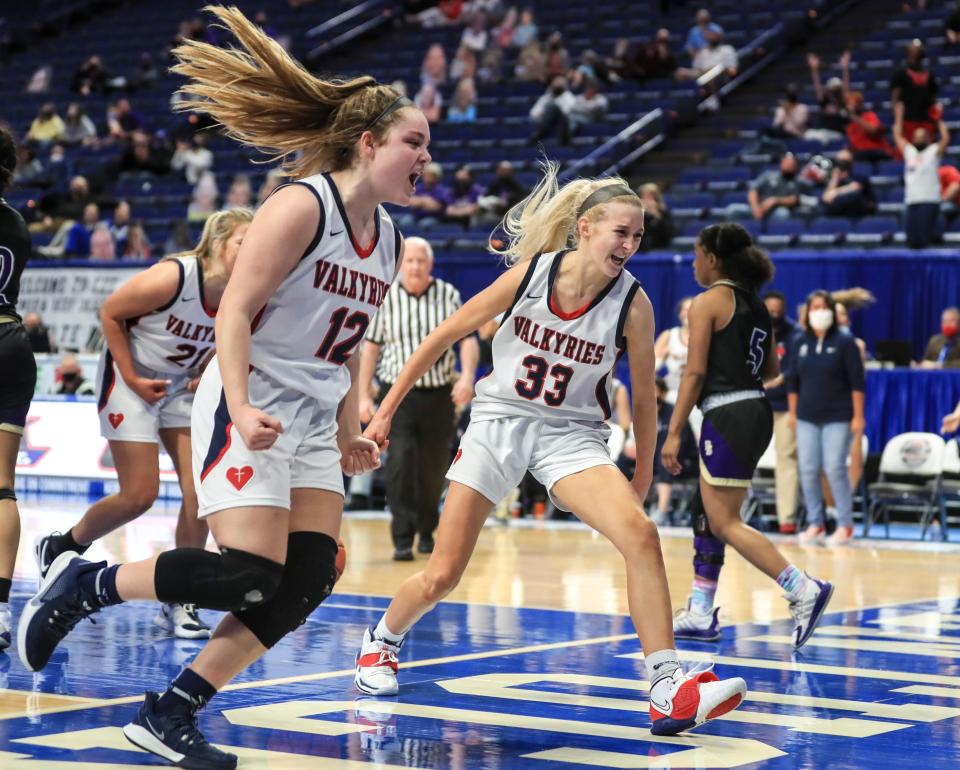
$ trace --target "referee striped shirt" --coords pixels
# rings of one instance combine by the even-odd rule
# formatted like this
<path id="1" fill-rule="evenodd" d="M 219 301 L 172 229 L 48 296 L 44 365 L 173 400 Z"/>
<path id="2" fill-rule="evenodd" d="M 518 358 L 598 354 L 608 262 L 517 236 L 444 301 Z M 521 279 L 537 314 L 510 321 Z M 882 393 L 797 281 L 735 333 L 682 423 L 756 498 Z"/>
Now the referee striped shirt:
<path id="1" fill-rule="evenodd" d="M 440 279 L 433 278 L 426 289 L 419 297 L 409 293 L 398 280 L 391 286 L 368 331 L 366 339 L 381 346 L 376 373 L 381 383 L 390 385 L 395 382 L 403 366 L 427 335 L 461 306 L 462 302 L 458 290 L 450 284 Z M 445 352 L 434 366 L 415 384 L 415 388 L 436 388 L 452 384 L 456 378 L 454 351 L 450 349 Z"/>

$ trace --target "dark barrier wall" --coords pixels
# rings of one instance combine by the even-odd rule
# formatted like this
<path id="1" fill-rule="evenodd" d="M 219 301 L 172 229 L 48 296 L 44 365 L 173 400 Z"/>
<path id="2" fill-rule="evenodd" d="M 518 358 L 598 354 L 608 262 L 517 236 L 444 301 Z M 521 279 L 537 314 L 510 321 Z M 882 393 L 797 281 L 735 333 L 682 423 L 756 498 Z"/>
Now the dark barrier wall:
<path id="1" fill-rule="evenodd" d="M 774 254 L 777 274 L 771 286 L 786 294 L 792 308 L 802 302 L 810 291 L 820 288 L 832 290 L 860 286 L 870 289 L 877 296 L 877 303 L 869 309 L 852 314 L 853 332 L 865 340 L 870 351 L 882 339 L 907 339 L 913 344 L 915 356 L 920 357 L 929 337 L 940 330 L 940 312 L 947 306 L 960 304 L 960 250 L 916 251 L 887 249 L 867 252 L 858 250 L 810 251 L 785 251 Z M 628 265 L 630 270 L 642 283 L 654 306 L 658 331 L 676 324 L 675 309 L 679 298 L 699 291 L 692 277 L 692 254 L 641 253 L 634 256 Z M 497 258 L 479 250 L 475 253 L 461 251 L 442 253 L 438 250 L 435 272 L 439 276 L 453 282 L 467 299 L 492 281 L 500 272 Z"/>

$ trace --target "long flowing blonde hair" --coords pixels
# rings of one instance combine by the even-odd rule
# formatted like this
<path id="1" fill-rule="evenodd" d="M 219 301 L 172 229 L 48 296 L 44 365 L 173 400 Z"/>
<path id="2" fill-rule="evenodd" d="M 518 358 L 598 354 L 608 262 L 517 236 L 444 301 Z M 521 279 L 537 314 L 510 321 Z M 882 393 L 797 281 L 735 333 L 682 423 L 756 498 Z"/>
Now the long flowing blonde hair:
<path id="1" fill-rule="evenodd" d="M 341 171 L 354 165 L 357 142 L 364 131 L 370 130 L 379 144 L 391 126 L 401 118 L 398 110 L 376 120 L 401 94 L 393 86 L 381 85 L 370 76 L 347 79 L 315 77 L 234 6 L 207 6 L 203 9 L 211 13 L 236 37 L 242 47 L 221 48 L 204 42 L 186 40 L 172 51 L 178 62 L 171 70 L 189 79 L 174 107 L 178 111 L 205 111 L 224 127 L 228 135 L 271 156 L 267 162 L 282 161 L 286 172 L 295 177 L 326 171 Z"/>
<path id="2" fill-rule="evenodd" d="M 252 223 L 255 214 L 252 209 L 241 207 L 216 212 L 207 219 L 204 225 L 200 239 L 193 249 L 171 255 L 169 258 L 189 256 L 196 257 L 200 263 L 204 276 L 209 277 L 221 275 L 225 272 L 224 267 L 220 261 L 219 255 L 224 244 L 233 234 L 240 225 Z"/>
<path id="3" fill-rule="evenodd" d="M 492 252 L 501 256 L 507 265 L 514 265 L 531 259 L 540 252 L 550 252 L 577 246 L 579 241 L 577 212 L 587 197 L 601 188 L 611 184 L 628 185 L 621 177 L 607 177 L 596 179 L 578 179 L 560 186 L 557 179 L 559 164 L 545 160 L 543 178 L 526 198 L 507 211 L 500 225 L 508 240 L 502 247 L 491 242 L 489 247 Z M 603 219 L 606 205 L 611 202 L 623 202 L 643 208 L 639 198 L 632 194 L 617 196 L 589 209 L 584 215 L 591 223 Z"/>

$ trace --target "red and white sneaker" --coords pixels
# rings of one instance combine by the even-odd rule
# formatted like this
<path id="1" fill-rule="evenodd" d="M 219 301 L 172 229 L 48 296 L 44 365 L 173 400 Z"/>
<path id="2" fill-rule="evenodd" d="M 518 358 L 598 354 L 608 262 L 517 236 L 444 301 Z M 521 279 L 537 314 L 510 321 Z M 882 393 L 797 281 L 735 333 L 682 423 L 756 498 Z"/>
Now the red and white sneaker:
<path id="1" fill-rule="evenodd" d="M 685 674 L 679 668 L 672 674 L 673 686 L 668 693 L 666 702 L 656 702 L 651 694 L 650 706 L 651 732 L 656 735 L 673 735 L 700 725 L 711 719 L 721 716 L 736 708 L 746 696 L 746 682 L 739 677 L 721 681 L 711 670 L 712 664 L 699 664 Z"/>
<path id="2" fill-rule="evenodd" d="M 365 631 L 361 649 L 357 657 L 357 666 L 355 678 L 355 684 L 358 690 L 369 695 L 386 696 L 398 694 L 398 683 L 397 679 L 398 663 L 397 654 L 401 646 L 374 637 L 372 632 L 368 627 Z"/>

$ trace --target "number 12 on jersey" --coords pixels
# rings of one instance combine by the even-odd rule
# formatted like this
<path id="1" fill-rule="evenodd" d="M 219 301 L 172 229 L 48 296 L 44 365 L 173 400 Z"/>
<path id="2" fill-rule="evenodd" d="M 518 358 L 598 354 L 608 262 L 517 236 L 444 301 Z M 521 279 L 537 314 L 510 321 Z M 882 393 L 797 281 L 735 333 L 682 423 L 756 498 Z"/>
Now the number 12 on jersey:
<path id="1" fill-rule="evenodd" d="M 365 334 L 370 321 L 369 317 L 365 312 L 357 311 L 350 313 L 350 308 L 342 307 L 332 313 L 328 330 L 315 354 L 316 357 L 338 365 L 343 365 L 349 358 Z M 355 330 L 342 341 L 336 342 L 343 328 Z"/>

